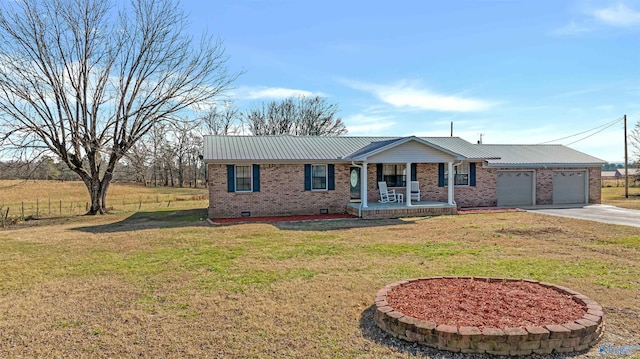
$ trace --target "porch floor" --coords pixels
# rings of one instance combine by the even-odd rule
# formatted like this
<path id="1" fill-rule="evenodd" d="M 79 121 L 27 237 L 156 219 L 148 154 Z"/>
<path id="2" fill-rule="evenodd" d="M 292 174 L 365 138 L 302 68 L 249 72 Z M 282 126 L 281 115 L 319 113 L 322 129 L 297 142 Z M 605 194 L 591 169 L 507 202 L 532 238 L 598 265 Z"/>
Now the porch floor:
<path id="1" fill-rule="evenodd" d="M 361 215 L 362 218 L 390 218 L 420 216 L 426 216 L 448 214 L 457 214 L 457 206 L 449 204 L 445 202 L 427 201 L 412 201 L 412 205 L 409 207 L 404 203 L 389 203 L 369 202 L 367 208 L 362 208 Z M 352 214 L 357 216 L 359 211 L 360 203 L 349 203 L 347 206 L 347 213 Z"/>

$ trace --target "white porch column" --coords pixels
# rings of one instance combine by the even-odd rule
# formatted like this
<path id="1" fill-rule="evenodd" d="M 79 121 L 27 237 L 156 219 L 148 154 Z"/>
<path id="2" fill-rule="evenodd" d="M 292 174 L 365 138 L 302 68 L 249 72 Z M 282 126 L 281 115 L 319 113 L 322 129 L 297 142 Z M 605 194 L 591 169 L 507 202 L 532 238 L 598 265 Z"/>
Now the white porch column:
<path id="1" fill-rule="evenodd" d="M 407 161 L 406 166 L 406 179 L 405 177 L 406 187 L 405 202 L 407 207 L 411 207 L 412 206 L 411 199 L 411 183 L 410 179 L 412 178 L 411 169 L 411 163 Z"/>
<path id="2" fill-rule="evenodd" d="M 368 208 L 368 200 L 367 198 L 368 194 L 367 189 L 368 191 L 367 170 L 368 172 L 367 166 L 367 162 L 363 162 L 361 172 L 361 200 L 362 208 Z"/>
<path id="3" fill-rule="evenodd" d="M 453 205 L 455 204 L 454 197 L 454 169 L 453 162 L 448 162 L 448 203 L 449 205 Z"/>

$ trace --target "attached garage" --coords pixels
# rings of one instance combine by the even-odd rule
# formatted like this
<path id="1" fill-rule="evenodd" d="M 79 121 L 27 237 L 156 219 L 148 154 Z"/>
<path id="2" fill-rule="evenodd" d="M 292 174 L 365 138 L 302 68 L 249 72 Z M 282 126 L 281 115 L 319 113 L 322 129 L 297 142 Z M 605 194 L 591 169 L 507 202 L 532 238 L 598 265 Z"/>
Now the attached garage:
<path id="1" fill-rule="evenodd" d="M 535 172 L 525 170 L 521 171 L 497 171 L 497 206 L 513 206 L 532 205 L 534 204 L 535 188 Z"/>
<path id="2" fill-rule="evenodd" d="M 587 203 L 586 197 L 587 199 L 588 178 L 587 171 L 583 170 L 560 170 L 554 171 L 553 182 L 553 204 L 583 204 Z"/>

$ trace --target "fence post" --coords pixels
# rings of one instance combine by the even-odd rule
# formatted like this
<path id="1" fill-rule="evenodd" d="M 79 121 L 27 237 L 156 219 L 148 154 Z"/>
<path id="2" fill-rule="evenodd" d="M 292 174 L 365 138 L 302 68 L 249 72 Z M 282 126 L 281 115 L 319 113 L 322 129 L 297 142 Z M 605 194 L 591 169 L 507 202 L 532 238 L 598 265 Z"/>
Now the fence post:
<path id="1" fill-rule="evenodd" d="M 6 222 L 8 218 L 9 208 L 8 206 L 7 209 L 4 215 L 3 216 L 0 210 L 0 216 L 2 216 L 3 220 L 3 228 L 6 228 Z"/>
<path id="2" fill-rule="evenodd" d="M 59 214 L 62 218 L 63 213 L 62 215 L 62 200 L 60 200 L 59 205 Z"/>
<path id="3" fill-rule="evenodd" d="M 24 201 L 22 201 L 21 204 L 21 219 L 23 222 L 25 218 L 24 217 Z"/>
<path id="4" fill-rule="evenodd" d="M 48 201 L 48 215 L 51 216 L 51 201 L 49 196 Z"/>
<path id="5" fill-rule="evenodd" d="M 39 218 L 39 200 L 37 197 L 36 204 L 36 218 Z"/>

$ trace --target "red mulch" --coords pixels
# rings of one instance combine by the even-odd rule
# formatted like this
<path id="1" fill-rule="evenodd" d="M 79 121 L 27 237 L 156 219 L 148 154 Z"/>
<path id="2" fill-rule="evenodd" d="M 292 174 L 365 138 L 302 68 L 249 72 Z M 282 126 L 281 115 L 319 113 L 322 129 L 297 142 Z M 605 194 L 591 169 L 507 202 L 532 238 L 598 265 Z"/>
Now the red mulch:
<path id="1" fill-rule="evenodd" d="M 521 210 L 517 208 L 503 208 L 490 207 L 486 208 L 464 208 L 457 211 L 458 214 L 468 214 L 489 213 L 495 213 L 516 212 L 520 212 Z"/>
<path id="2" fill-rule="evenodd" d="M 228 218 L 211 218 L 212 223 L 221 224 L 246 223 L 271 223 L 295 221 L 323 220 L 332 219 L 341 219 L 358 218 L 357 216 L 346 214 L 319 214 L 315 215 L 307 215 L 285 216 L 254 217 Z"/>
<path id="3" fill-rule="evenodd" d="M 569 296 L 552 289 L 528 282 L 489 282 L 470 279 L 450 279 L 446 278 L 413 282 L 393 289 L 387 293 L 387 301 L 390 307 L 404 314 L 421 320 L 450 325 L 479 327 L 481 329 L 489 327 L 496 328 L 538 326 L 567 323 L 581 318 L 586 312 L 586 308 L 573 300 Z"/>

